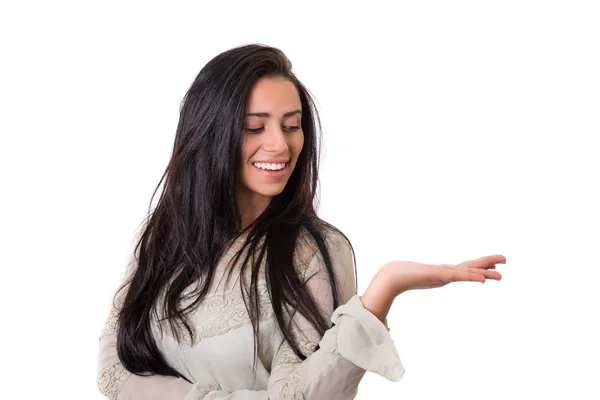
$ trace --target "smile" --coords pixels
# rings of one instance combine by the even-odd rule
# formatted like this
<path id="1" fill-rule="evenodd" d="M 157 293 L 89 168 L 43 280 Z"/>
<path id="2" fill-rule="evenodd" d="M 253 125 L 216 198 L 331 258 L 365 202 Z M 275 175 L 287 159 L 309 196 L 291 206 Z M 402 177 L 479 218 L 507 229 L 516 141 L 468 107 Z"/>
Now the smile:
<path id="1" fill-rule="evenodd" d="M 285 163 L 281 169 L 272 169 L 272 170 L 260 168 L 255 164 L 253 164 L 256 169 L 262 173 L 265 177 L 275 179 L 283 177 L 286 173 L 288 168 L 289 163 Z M 281 167 L 281 164 L 266 164 L 270 167 L 274 166 L 278 166 Z M 259 165 L 265 166 L 265 164 L 261 164 Z"/>

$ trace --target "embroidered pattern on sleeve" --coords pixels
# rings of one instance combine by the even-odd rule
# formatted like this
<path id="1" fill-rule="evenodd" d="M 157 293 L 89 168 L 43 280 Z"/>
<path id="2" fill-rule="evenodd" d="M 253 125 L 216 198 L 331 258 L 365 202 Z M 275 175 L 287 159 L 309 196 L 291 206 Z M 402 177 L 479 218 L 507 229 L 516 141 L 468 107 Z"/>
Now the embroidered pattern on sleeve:
<path id="1" fill-rule="evenodd" d="M 282 367 L 292 364 L 300 364 L 302 361 L 293 351 L 288 342 L 284 338 L 272 367 L 272 373 Z M 320 339 L 316 336 L 311 340 L 304 338 L 296 340 L 296 344 L 302 352 L 308 356 L 316 351 L 314 350 Z"/>
<path id="2" fill-rule="evenodd" d="M 299 387 L 300 378 L 302 370 L 302 367 L 298 367 L 288 378 L 281 391 L 281 398 L 284 400 L 306 400 L 302 392 Z"/>
<path id="3" fill-rule="evenodd" d="M 125 369 L 121 363 L 119 362 L 105 368 L 98 378 L 97 384 L 100 391 L 103 395 L 113 400 L 117 399 L 117 395 L 120 391 L 127 380 L 131 377 L 131 373 Z"/>
<path id="4" fill-rule="evenodd" d="M 98 388 L 102 394 L 110 399 L 117 399 L 118 394 L 127 380 L 133 375 L 125 369 L 121 362 L 117 361 L 103 369 L 98 376 L 97 381 Z M 125 295 L 125 290 L 121 290 L 118 294 L 111 305 L 110 311 L 103 328 L 99 340 L 108 340 L 107 336 L 117 334 L 118 318 L 119 311 L 117 307 L 120 307 L 123 303 Z"/>
<path id="5" fill-rule="evenodd" d="M 105 335 L 115 334 L 116 336 L 117 330 L 118 312 L 114 306 L 112 306 L 109 313 L 108 317 L 106 321 L 102 332 L 99 338 L 102 339 Z"/>

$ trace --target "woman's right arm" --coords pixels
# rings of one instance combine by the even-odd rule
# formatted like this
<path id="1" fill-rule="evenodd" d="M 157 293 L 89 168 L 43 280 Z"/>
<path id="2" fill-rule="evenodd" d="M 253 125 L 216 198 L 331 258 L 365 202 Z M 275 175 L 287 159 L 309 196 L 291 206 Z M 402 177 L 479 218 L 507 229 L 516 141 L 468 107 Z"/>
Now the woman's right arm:
<path id="1" fill-rule="evenodd" d="M 178 377 L 157 375 L 147 376 L 139 376 L 131 373 L 124 368 L 119 359 L 117 351 L 117 325 L 118 309 L 122 304 L 127 288 L 123 288 L 118 294 L 111 306 L 110 312 L 105 322 L 103 330 L 99 339 L 98 367 L 97 372 L 97 384 L 100 391 L 104 396 L 110 399 L 131 400 L 143 399 L 148 400 L 183 400 L 188 394 L 192 398 L 200 398 L 202 387 L 198 385 L 193 385 L 184 379 Z M 125 278 L 131 277 L 133 263 L 130 259 Z M 217 389 L 217 387 L 212 388 L 208 387 L 205 389 Z M 198 392 L 197 396 L 191 392 Z"/>
<path id="2" fill-rule="evenodd" d="M 169 376 L 154 375 L 150 376 L 139 376 L 131 373 L 125 369 L 119 360 L 116 347 L 116 334 L 112 332 L 105 333 L 100 337 L 99 344 L 98 371 L 97 382 L 100 392 L 109 399 L 120 399 L 125 400 L 144 399 L 151 400 L 184 399 L 192 389 L 192 384 L 181 378 Z"/>

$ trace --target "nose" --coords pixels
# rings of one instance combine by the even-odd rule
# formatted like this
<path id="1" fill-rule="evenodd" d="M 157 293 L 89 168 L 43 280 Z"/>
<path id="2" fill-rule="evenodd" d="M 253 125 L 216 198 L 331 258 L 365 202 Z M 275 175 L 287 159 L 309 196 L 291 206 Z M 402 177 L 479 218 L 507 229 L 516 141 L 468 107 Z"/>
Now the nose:
<path id="1" fill-rule="evenodd" d="M 270 128 L 265 131 L 266 135 L 264 135 L 265 141 L 263 145 L 266 151 L 280 154 L 287 150 L 288 146 L 285 134 L 281 126 L 277 124 L 273 124 Z"/>

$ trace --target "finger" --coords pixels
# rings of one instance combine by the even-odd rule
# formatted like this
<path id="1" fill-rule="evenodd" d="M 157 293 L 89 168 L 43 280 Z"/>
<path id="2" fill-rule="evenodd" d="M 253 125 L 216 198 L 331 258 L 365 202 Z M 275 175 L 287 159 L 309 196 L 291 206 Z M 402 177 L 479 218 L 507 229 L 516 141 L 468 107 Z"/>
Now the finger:
<path id="1" fill-rule="evenodd" d="M 482 271 L 473 272 L 473 271 L 469 269 L 459 268 L 448 268 L 446 273 L 446 277 L 448 280 L 448 282 L 469 281 L 474 281 L 484 283 L 486 279 L 481 273 Z"/>
<path id="2" fill-rule="evenodd" d="M 502 264 L 506 263 L 506 258 L 502 255 L 494 255 L 488 256 L 478 258 L 473 260 L 468 260 L 458 265 L 464 267 L 475 268 L 479 268 L 483 266 L 489 266 L 495 264 Z"/>
<path id="3" fill-rule="evenodd" d="M 479 265 L 473 265 L 469 268 L 487 269 L 495 269 L 496 267 L 496 265 L 494 264 L 483 264 Z"/>
<path id="4" fill-rule="evenodd" d="M 483 276 L 487 279 L 500 280 L 502 279 L 502 275 L 497 271 L 493 270 L 479 269 L 472 269 L 471 272 L 474 273 L 479 274 Z"/>

